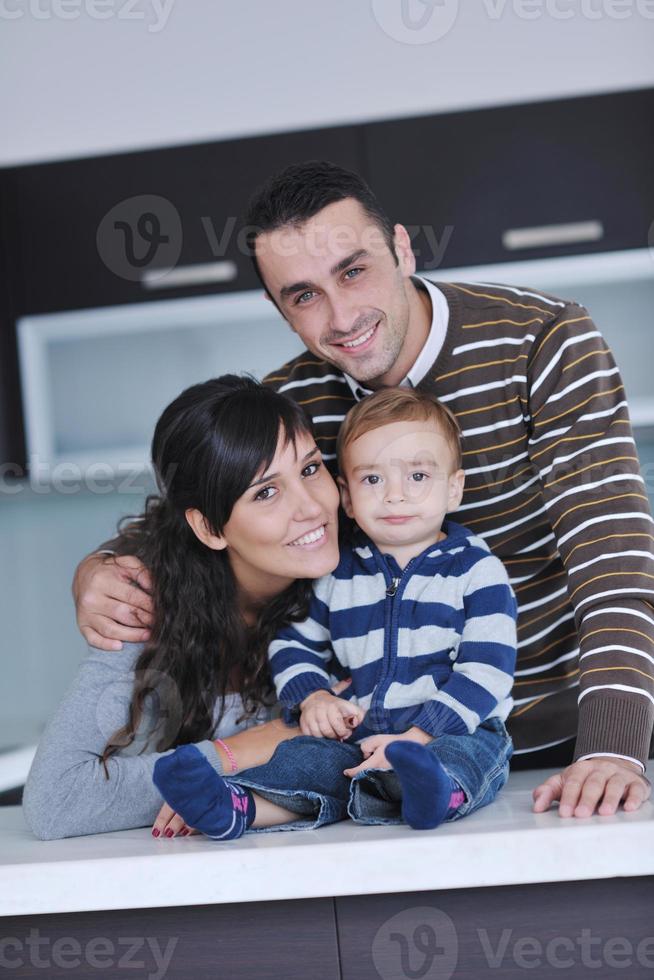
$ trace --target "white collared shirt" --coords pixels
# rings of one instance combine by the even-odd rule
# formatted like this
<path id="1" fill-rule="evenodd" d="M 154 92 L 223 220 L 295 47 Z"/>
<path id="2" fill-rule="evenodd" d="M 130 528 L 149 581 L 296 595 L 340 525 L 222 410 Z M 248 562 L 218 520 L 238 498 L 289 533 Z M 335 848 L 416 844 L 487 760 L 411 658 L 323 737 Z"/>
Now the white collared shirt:
<path id="1" fill-rule="evenodd" d="M 412 276 L 412 280 L 418 288 L 425 288 L 430 298 L 432 311 L 432 320 L 430 330 L 426 341 L 415 362 L 400 385 L 415 387 L 420 383 L 435 362 L 442 348 L 446 335 L 449 319 L 449 308 L 446 297 L 436 285 L 429 280 L 421 276 Z M 355 398 L 359 400 L 367 395 L 371 394 L 371 390 L 365 388 L 355 379 L 345 373 L 343 374 Z"/>

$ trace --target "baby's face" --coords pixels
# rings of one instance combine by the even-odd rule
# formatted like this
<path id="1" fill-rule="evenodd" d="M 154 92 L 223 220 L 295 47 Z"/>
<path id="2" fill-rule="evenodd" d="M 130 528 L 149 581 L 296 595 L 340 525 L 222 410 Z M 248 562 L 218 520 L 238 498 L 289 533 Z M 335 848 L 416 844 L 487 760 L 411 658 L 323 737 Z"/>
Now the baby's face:
<path id="1" fill-rule="evenodd" d="M 442 537 L 441 528 L 445 515 L 459 507 L 463 490 L 464 470 L 456 470 L 452 452 L 444 436 L 432 421 L 394 422 L 368 432 L 354 440 L 344 453 L 341 489 L 343 506 L 346 512 L 383 552 L 391 553 L 402 563 Z"/>

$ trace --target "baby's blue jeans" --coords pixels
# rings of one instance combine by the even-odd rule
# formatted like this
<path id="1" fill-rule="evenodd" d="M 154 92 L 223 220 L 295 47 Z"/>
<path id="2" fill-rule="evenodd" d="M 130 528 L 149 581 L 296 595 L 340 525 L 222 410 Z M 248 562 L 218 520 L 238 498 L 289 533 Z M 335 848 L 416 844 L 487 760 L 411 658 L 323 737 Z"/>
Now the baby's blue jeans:
<path id="1" fill-rule="evenodd" d="M 245 770 L 232 777 L 230 781 L 253 790 L 262 797 L 300 815 L 300 819 L 272 827 L 252 828 L 247 832 L 312 829 L 348 818 L 363 824 L 401 824 L 401 789 L 398 778 L 392 770 L 368 769 L 349 779 L 342 770 L 360 765 L 364 757 L 357 744 L 309 736 L 298 736 L 279 744 L 269 763 Z M 465 802 L 445 819 L 455 820 L 491 803 L 508 778 L 512 744 L 504 723 L 498 718 L 490 718 L 480 724 L 473 734 L 439 736 L 427 744 L 449 774 L 461 787 L 465 795 Z"/>

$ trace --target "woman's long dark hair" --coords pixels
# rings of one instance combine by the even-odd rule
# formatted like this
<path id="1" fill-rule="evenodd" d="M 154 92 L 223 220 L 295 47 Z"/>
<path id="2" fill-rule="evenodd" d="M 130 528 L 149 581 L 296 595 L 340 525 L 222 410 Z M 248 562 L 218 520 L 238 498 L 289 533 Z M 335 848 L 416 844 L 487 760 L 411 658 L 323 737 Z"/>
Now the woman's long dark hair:
<path id="1" fill-rule="evenodd" d="M 119 539 L 114 543 L 117 553 L 137 555 L 153 575 L 154 622 L 150 637 L 135 665 L 135 680 L 127 723 L 108 740 L 102 759 L 108 779 L 106 760 L 117 751 L 132 744 L 154 698 L 156 725 L 147 735 L 146 745 L 155 738 L 157 751 L 211 737 L 214 727 L 214 705 L 230 690 L 240 692 L 247 717 L 274 699 L 267 658 L 268 644 L 282 623 L 307 617 L 311 583 L 300 579 L 260 609 L 256 624 L 248 629 L 238 609 L 235 581 L 226 551 L 215 551 L 202 544 L 189 525 L 184 514 L 190 507 L 199 510 L 215 533 L 221 534 L 236 502 L 274 458 L 281 430 L 288 442 L 294 442 L 300 434 L 312 434 L 311 422 L 299 405 L 248 377 L 225 375 L 187 389 L 166 408 L 157 423 L 152 444 L 152 456 L 159 493 L 147 499 L 144 515 L 125 526 L 121 523 Z"/>

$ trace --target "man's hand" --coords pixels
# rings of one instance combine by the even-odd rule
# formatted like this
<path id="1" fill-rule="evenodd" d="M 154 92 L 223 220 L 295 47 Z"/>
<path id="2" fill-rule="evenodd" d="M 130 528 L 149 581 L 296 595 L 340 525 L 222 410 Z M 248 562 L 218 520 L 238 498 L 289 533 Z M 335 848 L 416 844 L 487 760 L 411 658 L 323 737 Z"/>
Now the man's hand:
<path id="1" fill-rule="evenodd" d="M 353 729 L 362 721 L 365 715 L 365 711 L 356 705 L 346 700 L 336 697 L 324 690 L 317 690 L 310 695 L 301 703 L 300 730 L 302 734 L 317 737 L 323 737 L 342 740 L 348 737 Z"/>
<path id="2" fill-rule="evenodd" d="M 555 800 L 559 801 L 559 817 L 590 817 L 597 809 L 598 815 L 613 815 L 622 800 L 625 812 L 636 811 L 651 795 L 651 784 L 636 765 L 626 760 L 609 757 L 595 757 L 575 762 L 560 773 L 551 776 L 533 791 L 533 812 L 545 812 Z"/>
<path id="3" fill-rule="evenodd" d="M 150 596 L 151 582 L 149 573 L 143 564 L 135 557 L 125 556 L 121 557 L 93 554 L 82 561 L 76 572 L 73 584 L 73 596 L 75 601 L 78 626 L 87 642 L 91 645 L 107 651 L 121 650 L 123 642 L 146 642 L 150 636 L 149 628 L 153 620 L 153 604 Z"/>
<path id="4" fill-rule="evenodd" d="M 400 740 L 408 740 L 417 742 L 424 745 L 431 741 L 433 737 L 415 726 L 403 734 L 383 734 L 367 737 L 360 742 L 359 746 L 364 756 L 364 761 L 356 767 L 344 770 L 343 773 L 350 778 L 367 769 L 392 769 L 391 764 L 387 761 L 384 750 L 389 743 Z"/>

